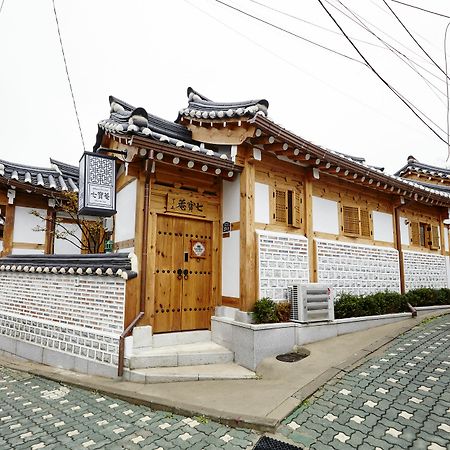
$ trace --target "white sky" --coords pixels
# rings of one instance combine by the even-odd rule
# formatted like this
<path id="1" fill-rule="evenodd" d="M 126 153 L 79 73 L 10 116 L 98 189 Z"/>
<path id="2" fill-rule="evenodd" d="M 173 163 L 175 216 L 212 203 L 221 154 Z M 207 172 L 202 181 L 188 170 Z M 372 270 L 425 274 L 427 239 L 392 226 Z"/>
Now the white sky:
<path id="1" fill-rule="evenodd" d="M 423 162 L 444 165 L 448 149 L 366 68 L 250 19 L 211 0 L 178 0 L 159 2 L 148 0 L 55 0 L 87 151 L 92 149 L 97 131 L 97 122 L 109 116 L 108 95 L 112 94 L 136 106 L 143 106 L 147 111 L 170 120 L 175 120 L 178 110 L 187 104 L 186 89 L 189 85 L 213 100 L 231 101 L 265 98 L 270 102 L 269 115 L 274 121 L 319 145 L 365 158 L 369 163 L 385 166 L 390 173 L 401 167 L 410 153 Z M 6 0 L 0 16 L 0 159 L 43 166 L 49 166 L 49 156 L 76 165 L 83 151 L 75 117 L 58 38 L 51 0 Z M 446 97 L 431 91 L 421 78 L 388 51 L 355 41 L 365 56 L 392 85 L 446 130 Z M 445 93 L 444 76 L 434 67 L 387 10 L 382 0 L 342 0 L 344 4 L 378 27 L 373 30 L 434 74 L 422 73 Z M 445 28 L 449 20 L 388 1 L 415 36 L 440 65 L 444 67 L 443 41 Z M 248 0 L 224 0 L 271 22 L 358 59 L 358 55 L 342 37 L 265 9 Z M 332 30 L 338 30 L 316 0 L 257 0 Z M 351 37 L 379 44 L 368 32 L 357 26 L 331 7 L 330 3 L 342 9 L 337 0 L 329 0 L 325 4 Z M 450 15 L 450 2 L 446 0 L 404 0 L 410 3 Z M 391 33 L 405 48 L 380 32 Z"/>

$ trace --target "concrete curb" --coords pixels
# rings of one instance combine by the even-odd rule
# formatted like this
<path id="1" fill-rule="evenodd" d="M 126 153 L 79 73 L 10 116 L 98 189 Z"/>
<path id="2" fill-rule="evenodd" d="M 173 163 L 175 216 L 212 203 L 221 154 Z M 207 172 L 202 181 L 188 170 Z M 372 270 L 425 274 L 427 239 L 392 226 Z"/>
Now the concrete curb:
<path id="1" fill-rule="evenodd" d="M 168 399 L 164 401 L 159 397 L 142 392 L 141 384 L 76 373 L 12 357 L 0 356 L 0 365 L 84 389 L 97 391 L 103 394 L 122 399 L 135 404 L 145 405 L 155 409 L 166 411 L 181 415 L 192 416 L 204 415 L 210 419 L 234 427 L 249 428 L 264 432 L 274 432 L 284 418 L 299 406 L 302 402 L 313 394 L 334 377 L 342 375 L 360 365 L 399 336 L 419 325 L 425 318 L 421 318 L 399 328 L 396 332 L 378 339 L 342 362 L 334 365 L 322 372 L 312 381 L 303 386 L 292 395 L 282 401 L 266 416 L 239 415 L 227 413 L 209 406 L 194 405 L 186 402 L 175 402 Z M 445 314 L 437 314 L 432 317 L 437 317 Z"/>

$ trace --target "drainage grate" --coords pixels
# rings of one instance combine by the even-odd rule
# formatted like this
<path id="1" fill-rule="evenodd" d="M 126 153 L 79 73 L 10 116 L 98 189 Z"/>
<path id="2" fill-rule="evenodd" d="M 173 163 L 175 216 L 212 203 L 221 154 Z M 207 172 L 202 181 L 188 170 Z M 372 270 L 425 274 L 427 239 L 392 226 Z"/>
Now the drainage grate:
<path id="1" fill-rule="evenodd" d="M 302 447 L 297 447 L 290 444 L 285 443 L 281 441 L 277 440 L 264 436 L 258 442 L 254 448 L 254 450 L 295 450 Z"/>
<path id="2" fill-rule="evenodd" d="M 289 353 L 283 354 L 276 356 L 276 359 L 283 362 L 296 362 L 301 360 L 305 358 L 307 355 L 295 352 L 291 352 Z"/>

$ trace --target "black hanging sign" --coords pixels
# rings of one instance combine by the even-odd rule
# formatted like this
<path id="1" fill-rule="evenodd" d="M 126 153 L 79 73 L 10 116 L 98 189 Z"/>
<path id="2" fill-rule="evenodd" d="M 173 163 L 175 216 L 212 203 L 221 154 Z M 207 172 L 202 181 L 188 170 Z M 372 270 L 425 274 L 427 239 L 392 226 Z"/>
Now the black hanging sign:
<path id="1" fill-rule="evenodd" d="M 116 213 L 116 201 L 115 180 L 116 182 L 115 158 L 94 153 L 88 152 L 84 152 L 79 165 L 79 205 L 78 214 L 106 217 L 110 217 Z"/>

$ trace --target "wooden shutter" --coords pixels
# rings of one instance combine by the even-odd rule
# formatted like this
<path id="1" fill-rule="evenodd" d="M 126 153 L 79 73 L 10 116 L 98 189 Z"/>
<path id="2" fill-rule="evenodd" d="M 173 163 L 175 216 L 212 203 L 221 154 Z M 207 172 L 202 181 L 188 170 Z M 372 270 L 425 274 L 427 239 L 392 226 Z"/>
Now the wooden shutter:
<path id="1" fill-rule="evenodd" d="M 287 194 L 286 190 L 281 190 L 277 189 L 274 191 L 275 203 L 275 211 L 274 218 L 276 223 L 283 224 L 287 224 Z"/>
<path id="2" fill-rule="evenodd" d="M 365 210 L 360 210 L 360 220 L 361 236 L 364 237 L 369 237 L 369 239 L 371 235 L 370 216 L 369 211 Z"/>
<path id="3" fill-rule="evenodd" d="M 439 249 L 440 245 L 439 244 L 439 235 L 438 226 L 432 225 L 431 224 L 430 239 L 431 243 L 430 248 L 433 249 Z"/>
<path id="4" fill-rule="evenodd" d="M 410 222 L 410 241 L 411 245 L 420 246 L 420 235 L 419 222 Z"/>
<path id="5" fill-rule="evenodd" d="M 300 192 L 296 191 L 293 191 L 293 197 L 292 195 L 293 204 L 293 208 L 292 215 L 293 219 L 292 224 L 293 227 L 300 228 L 302 220 L 301 219 L 301 196 Z"/>
<path id="6" fill-rule="evenodd" d="M 353 235 L 359 235 L 360 231 L 359 222 L 359 207 L 343 206 L 342 209 L 342 213 L 343 233 Z"/>

